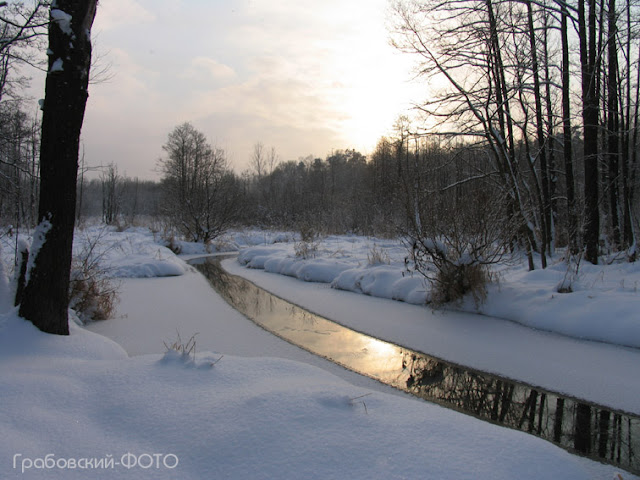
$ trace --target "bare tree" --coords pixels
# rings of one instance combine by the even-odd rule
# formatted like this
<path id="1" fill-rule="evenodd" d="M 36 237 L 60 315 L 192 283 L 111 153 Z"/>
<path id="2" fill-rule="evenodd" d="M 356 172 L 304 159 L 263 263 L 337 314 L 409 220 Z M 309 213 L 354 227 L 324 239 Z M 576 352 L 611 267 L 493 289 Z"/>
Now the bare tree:
<path id="1" fill-rule="evenodd" d="M 459 0 L 452 2 L 404 0 L 396 3 L 396 47 L 419 58 L 419 73 L 431 81 L 435 78 L 440 85 L 447 85 L 429 100 L 416 108 L 432 121 L 439 122 L 430 129 L 445 137 L 465 139 L 470 148 L 482 147 L 492 160 L 492 166 L 488 171 L 476 172 L 471 176 L 492 177 L 502 190 L 502 198 L 507 207 L 505 212 L 512 212 L 521 226 L 517 237 L 527 250 L 530 268 L 534 268 L 532 250 L 543 252 L 546 234 L 543 215 L 542 194 L 537 194 L 540 188 L 531 189 L 530 185 L 539 186 L 534 169 L 528 180 L 524 172 L 532 170 L 532 158 L 528 154 L 522 163 L 519 157 L 520 143 L 527 138 L 531 118 L 529 93 L 535 89 L 525 81 L 532 67 L 523 61 L 526 38 L 520 25 L 526 24 L 526 14 L 519 3 Z"/>
<path id="2" fill-rule="evenodd" d="M 101 174 L 102 194 L 102 215 L 104 222 L 108 225 L 113 224 L 117 219 L 120 212 L 122 191 L 122 178 L 118 173 L 117 167 L 114 163 L 110 163 Z"/>
<path id="3" fill-rule="evenodd" d="M 225 151 L 210 145 L 203 133 L 197 130 L 188 122 L 174 128 L 163 147 L 168 157 L 158 161 L 163 175 L 164 203 L 166 213 L 178 229 L 191 241 L 208 242 L 223 233 L 237 217 L 239 205 L 239 189 L 234 176 L 228 169 Z"/>
<path id="4" fill-rule="evenodd" d="M 265 174 L 266 170 L 266 165 L 267 159 L 264 150 L 264 145 L 260 142 L 256 142 L 254 145 L 252 156 L 250 160 L 250 165 L 260 181 Z"/>
<path id="5" fill-rule="evenodd" d="M 567 217 L 568 245 L 571 253 L 576 255 L 578 248 L 578 232 L 576 202 L 574 174 L 572 129 L 571 124 L 571 108 L 570 65 L 569 36 L 568 25 L 569 13 L 565 2 L 561 2 L 561 28 L 562 68 L 562 101 L 563 155 L 567 204 Z"/>
<path id="6" fill-rule="evenodd" d="M 597 27 L 596 0 L 589 0 L 587 11 L 586 6 L 586 0 L 578 0 L 578 31 L 579 37 L 582 86 L 582 110 L 584 141 L 584 170 L 585 224 L 584 231 L 585 259 L 594 264 L 598 264 L 598 251 L 600 227 L 598 158 L 599 154 L 599 101 L 597 76 L 599 67 L 599 60 L 597 40 Z"/>
<path id="7" fill-rule="evenodd" d="M 46 32 L 45 28 L 48 22 L 47 13 L 48 2 L 40 0 L 30 2 L 10 3 L 4 2 L 0 6 L 0 101 L 5 94 L 13 95 L 17 93 L 11 88 L 15 85 L 24 86 L 26 79 L 20 76 L 14 77 L 17 65 L 26 63 L 40 67 L 41 62 L 36 52 Z"/>
<path id="8" fill-rule="evenodd" d="M 19 311 L 21 316 L 32 321 L 39 329 L 49 333 L 68 334 L 69 283 L 75 215 L 79 141 L 88 93 L 88 85 L 91 56 L 90 32 L 96 12 L 97 0 L 57 0 L 50 10 L 49 37 L 49 57 L 43 113 L 40 165 L 41 175 L 39 208 L 38 213 L 40 222 L 34 235 L 27 281 Z"/>

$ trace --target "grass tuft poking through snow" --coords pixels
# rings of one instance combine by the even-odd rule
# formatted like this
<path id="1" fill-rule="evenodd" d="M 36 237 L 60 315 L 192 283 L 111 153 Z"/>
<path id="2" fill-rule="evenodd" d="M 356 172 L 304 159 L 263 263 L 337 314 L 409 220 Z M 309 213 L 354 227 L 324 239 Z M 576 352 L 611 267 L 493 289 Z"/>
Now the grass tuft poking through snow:
<path id="1" fill-rule="evenodd" d="M 176 331 L 177 339 L 170 343 L 163 342 L 167 350 L 167 353 L 175 352 L 179 354 L 185 359 L 189 359 L 192 357 L 195 361 L 196 353 L 196 341 L 195 337 L 199 334 L 197 333 L 193 334 L 186 342 L 183 341 L 178 331 Z"/>

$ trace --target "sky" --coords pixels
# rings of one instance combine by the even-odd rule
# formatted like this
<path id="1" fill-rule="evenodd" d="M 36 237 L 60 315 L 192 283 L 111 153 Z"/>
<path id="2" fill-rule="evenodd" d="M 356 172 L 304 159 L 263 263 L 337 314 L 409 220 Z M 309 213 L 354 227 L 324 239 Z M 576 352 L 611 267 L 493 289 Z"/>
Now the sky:
<path id="1" fill-rule="evenodd" d="M 109 80 L 91 84 L 82 139 L 88 165 L 106 165 L 114 161 L 120 174 L 147 179 L 158 178 L 157 161 L 164 153 L 162 147 L 173 127 L 188 121 L 205 134 L 212 144 L 225 149 L 236 172 L 246 170 L 256 141 L 275 149 L 281 161 L 312 155 L 323 158 L 334 149 L 354 148 L 365 154 L 371 153 L 380 137 L 391 132 L 396 117 L 407 112 L 421 88 L 411 81 L 411 59 L 389 45 L 387 0 L 104 0 L 100 2 L 93 28 L 94 56 L 99 57 L 96 71 L 108 65 Z"/>

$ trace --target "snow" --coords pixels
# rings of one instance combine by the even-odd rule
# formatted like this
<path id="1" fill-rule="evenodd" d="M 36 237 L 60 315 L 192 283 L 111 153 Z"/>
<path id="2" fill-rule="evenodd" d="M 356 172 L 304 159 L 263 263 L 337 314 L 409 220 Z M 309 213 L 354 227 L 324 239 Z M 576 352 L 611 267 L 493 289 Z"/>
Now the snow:
<path id="1" fill-rule="evenodd" d="M 72 16 L 69 14 L 57 8 L 52 7 L 50 13 L 51 18 L 57 23 L 62 31 L 69 36 L 74 35 L 71 27 Z"/>
<path id="2" fill-rule="evenodd" d="M 43 219 L 36 228 L 33 234 L 33 240 L 31 244 L 25 277 L 25 284 L 29 282 L 31 272 L 35 264 L 39 252 L 46 240 L 46 236 L 52 227 L 52 225 L 49 220 Z M 24 251 L 24 245 L 23 242 L 20 246 L 20 251 Z"/>
<path id="3" fill-rule="evenodd" d="M 64 71 L 63 61 L 60 57 L 54 61 L 50 70 L 50 73 L 59 72 Z"/>
<path id="4" fill-rule="evenodd" d="M 46 335 L 18 317 L 14 308 L 0 317 L 0 459 L 0 477 L 63 479 L 85 478 L 186 479 L 220 478 L 287 479 L 314 478 L 398 479 L 402 478 L 459 479 L 614 479 L 618 469 L 570 454 L 552 444 L 520 432 L 509 430 L 400 394 L 303 351 L 268 334 L 228 307 L 208 286 L 200 275 L 164 250 L 156 257 L 157 245 L 151 232 L 135 231 L 100 233 L 104 261 L 116 265 L 115 271 L 129 273 L 122 281 L 122 295 L 116 318 L 91 325 L 90 330 L 71 324 L 69 337 Z M 360 314 L 363 318 L 376 311 L 374 323 L 383 315 L 392 326 L 409 311 L 428 311 L 425 307 L 356 295 L 328 288 L 327 284 L 305 283 L 289 277 L 247 269 L 232 260 L 224 265 L 270 280 L 302 300 L 319 295 L 326 311 L 370 303 Z M 162 342 L 172 343 L 178 333 L 184 341 L 198 332 L 195 358 L 166 350 Z M 476 316 L 449 312 L 433 316 L 444 325 L 459 317 L 462 337 Z M 346 238 L 339 261 L 344 262 L 352 252 L 361 251 L 360 239 Z M 164 272 L 167 264 L 182 266 L 183 275 L 147 278 L 150 272 Z M 475 338 L 485 351 L 501 345 L 506 338 Z M 635 350 L 568 339 L 580 345 L 587 344 L 632 354 Z M 581 366 L 585 381 L 603 373 Z M 531 333 L 531 329 L 496 319 L 502 326 L 511 325 Z M 616 393 L 621 397 L 636 395 L 623 389 Z M 235 242 L 244 246 L 252 240 L 248 236 Z M 638 478 L 623 471 L 624 480 Z M 156 259 L 159 267 L 148 267 Z M 145 257 L 144 263 L 133 252 Z M 332 262 L 318 263 L 324 268 Z"/>
<path id="5" fill-rule="evenodd" d="M 403 259 L 407 256 L 406 248 L 399 242 L 391 242 L 387 240 L 352 236 L 330 236 L 323 240 L 314 253 L 314 258 L 300 258 L 295 255 L 295 242 L 282 243 L 283 241 L 271 245 L 261 246 L 252 246 L 241 251 L 238 257 L 238 261 L 249 268 L 258 269 L 294 277 L 307 282 L 317 282 L 330 283 L 334 288 L 417 304 L 425 304 L 427 297 L 423 277 L 406 272 Z M 381 264 L 373 259 L 369 252 L 383 248 L 387 255 L 393 256 L 397 261 L 392 265 Z"/>
<path id="6" fill-rule="evenodd" d="M 550 267 L 529 272 L 523 262 L 494 271 L 500 282 L 489 286 L 486 302 L 478 305 L 470 298 L 457 305 L 451 305 L 446 308 L 511 320 L 526 326 L 582 339 L 640 348 L 640 318 L 637 313 L 640 302 L 640 263 L 617 262 L 610 265 L 594 266 L 584 261 L 579 267 L 578 274 L 571 281 L 572 293 L 558 294 L 558 286 L 567 276 L 568 265 L 561 259 L 557 259 Z M 421 275 L 407 270 L 408 253 L 400 241 L 360 237 L 328 236 L 320 243 L 313 259 L 296 258 L 294 243 L 254 246 L 243 249 L 238 258 L 239 263 L 248 267 L 292 276 L 308 282 L 326 282 L 334 288 L 417 304 L 425 304 L 430 297 L 429 286 Z M 390 260 L 390 265 L 374 265 L 367 258 L 373 248 L 382 249 Z M 429 248 L 444 248 L 434 244 Z"/>
<path id="7" fill-rule="evenodd" d="M 183 275 L 186 270 L 185 262 L 177 257 L 166 247 L 155 243 L 149 232 L 143 229 L 131 228 L 122 233 L 99 227 L 93 227 L 83 234 L 77 236 L 73 246 L 77 254 L 89 245 L 92 250 L 92 255 L 111 276 L 117 278 L 161 277 Z"/>

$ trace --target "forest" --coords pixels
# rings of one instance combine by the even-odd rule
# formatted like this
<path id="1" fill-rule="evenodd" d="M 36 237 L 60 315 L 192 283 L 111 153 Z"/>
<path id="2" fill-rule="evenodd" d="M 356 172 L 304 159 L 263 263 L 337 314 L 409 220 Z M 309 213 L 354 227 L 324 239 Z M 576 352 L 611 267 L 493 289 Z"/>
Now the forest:
<path id="1" fill-rule="evenodd" d="M 552 256 L 559 256 L 570 262 L 588 261 L 596 265 L 605 254 L 635 262 L 639 223 L 638 172 L 640 72 L 640 39 L 638 7 L 632 0 L 550 1 L 399 0 L 391 3 L 388 34 L 397 50 L 415 58 L 416 74 L 431 91 L 429 99 L 417 99 L 414 110 L 389 122 L 394 125 L 367 156 L 351 149 L 335 149 L 322 157 L 302 156 L 294 160 L 281 160 L 275 147 L 256 141 L 246 171 L 235 171 L 226 153 L 188 122 L 176 126 L 168 135 L 158 162 L 159 180 L 144 181 L 121 174 L 116 165 L 96 166 L 79 150 L 75 222 L 97 217 L 120 227 L 150 221 L 169 236 L 179 235 L 190 241 L 209 243 L 233 225 L 296 230 L 309 237 L 336 232 L 405 237 L 417 270 L 426 274 L 435 267 L 441 281 L 456 284 L 452 298 L 469 291 L 474 281 L 488 281 L 487 267 L 515 253 L 522 253 L 533 270 L 536 256 L 544 269 Z M 47 2 L 1 3 L 0 13 L 0 215 L 4 235 L 32 230 L 38 223 L 42 114 L 32 111 L 25 93 L 28 80 L 21 72 L 24 65 L 42 66 L 48 18 Z"/>

